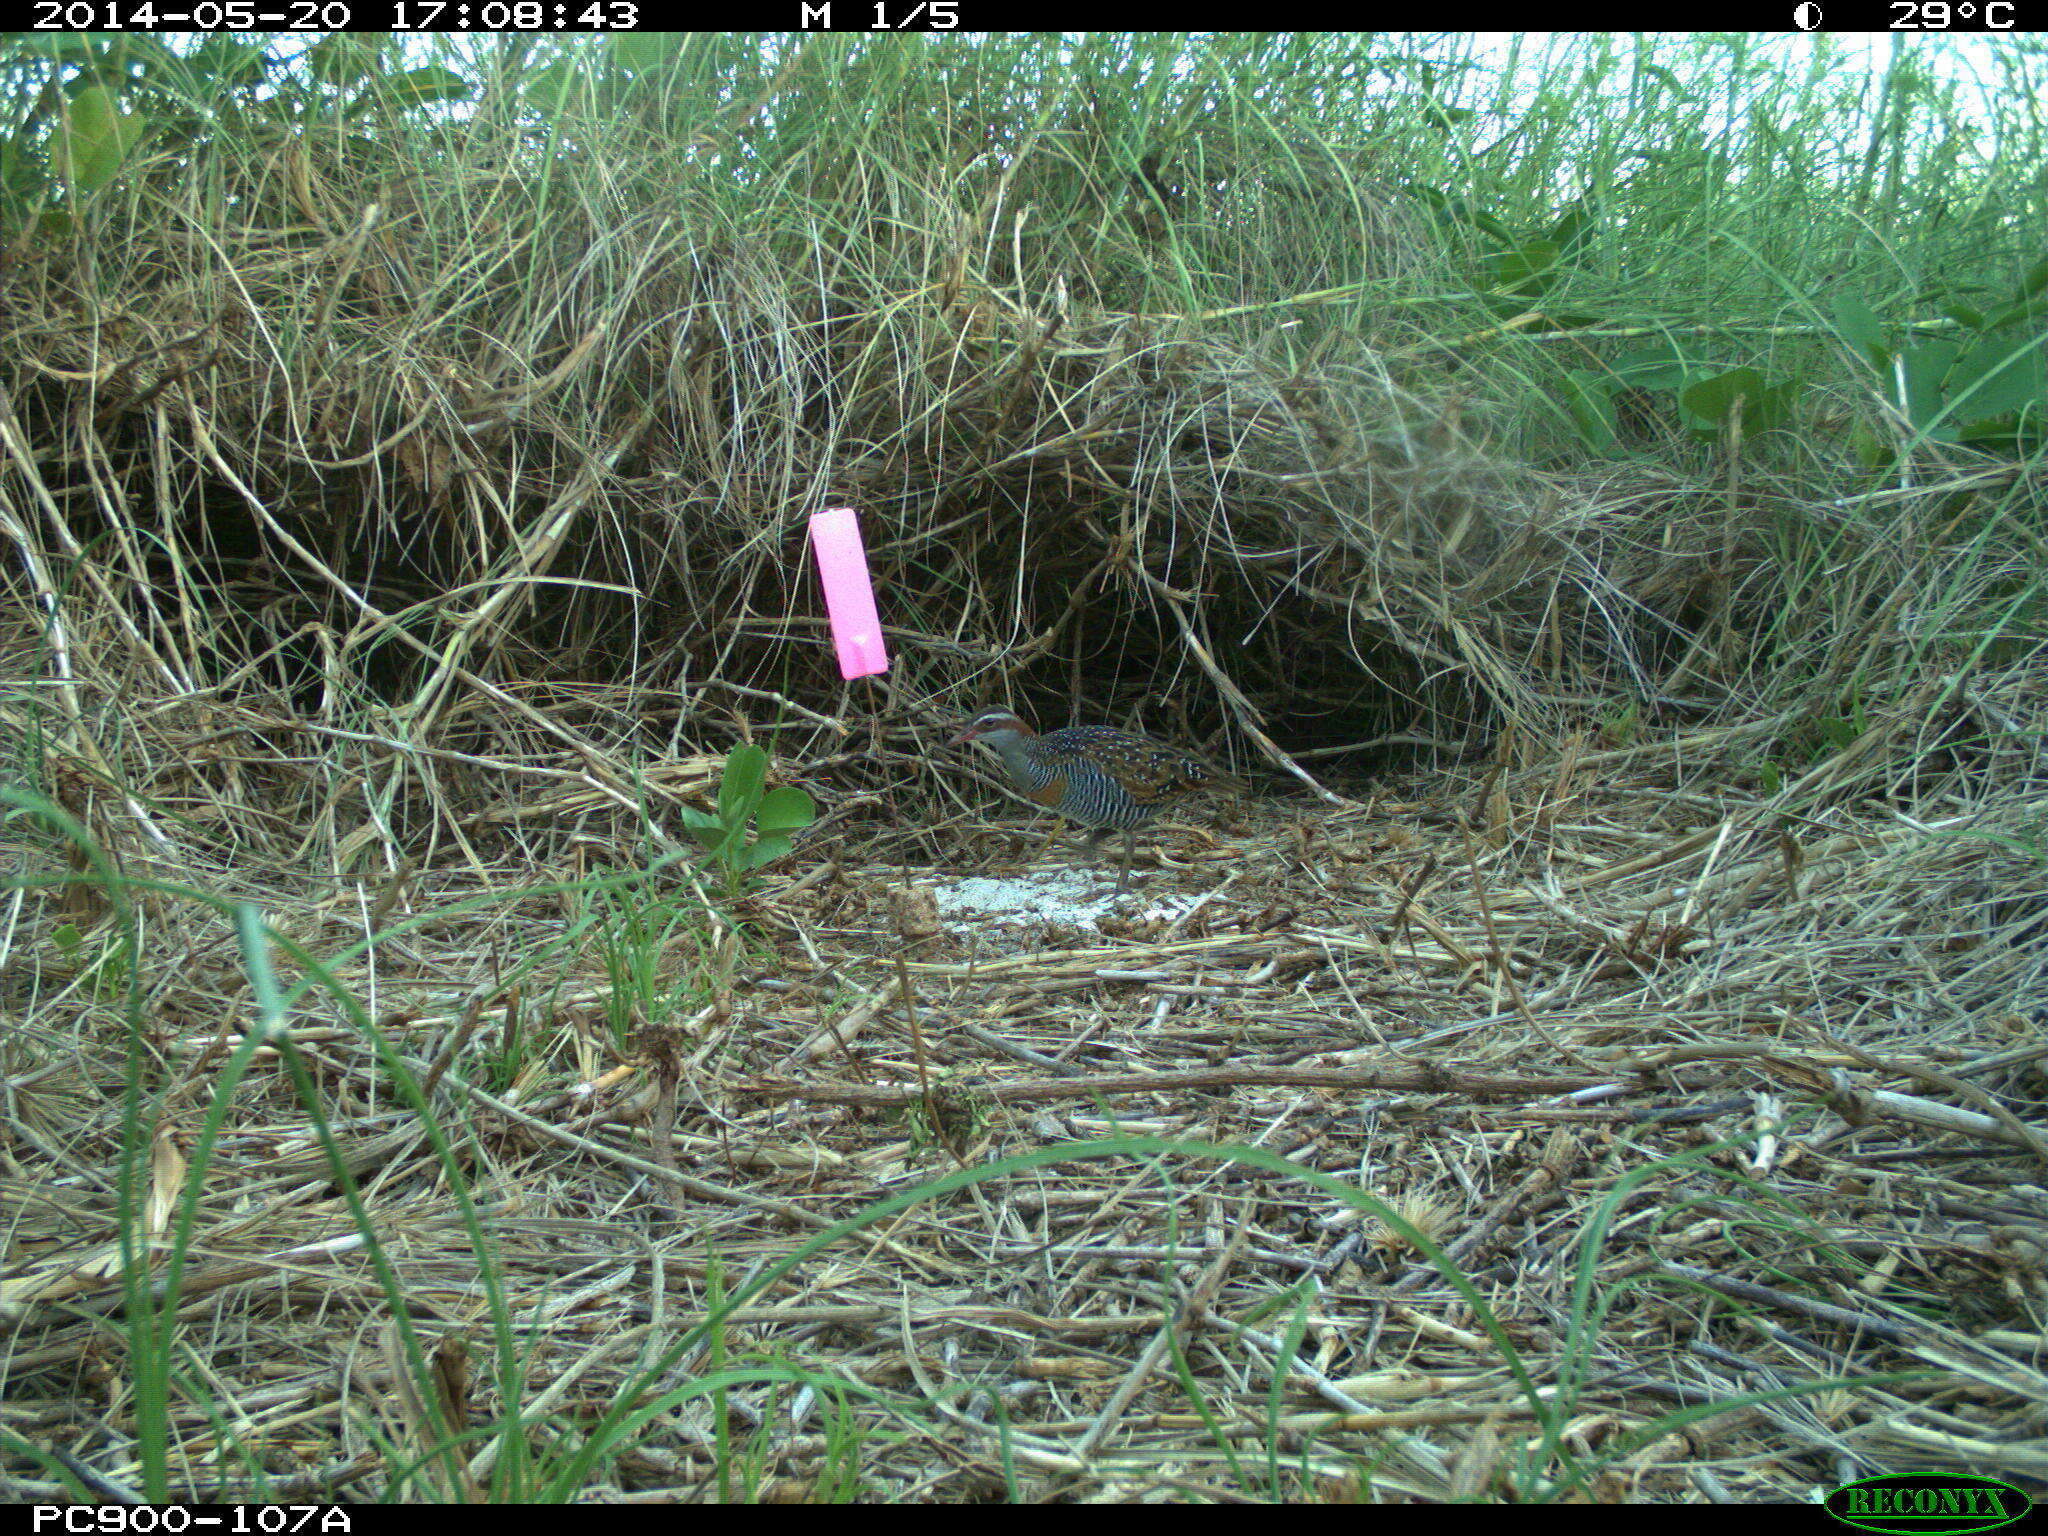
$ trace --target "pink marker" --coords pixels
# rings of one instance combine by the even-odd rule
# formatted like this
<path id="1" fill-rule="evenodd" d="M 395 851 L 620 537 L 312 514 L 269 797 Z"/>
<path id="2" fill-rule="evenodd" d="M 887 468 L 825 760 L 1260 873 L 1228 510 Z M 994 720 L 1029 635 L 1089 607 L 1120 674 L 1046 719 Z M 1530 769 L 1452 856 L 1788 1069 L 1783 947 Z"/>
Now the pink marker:
<path id="1" fill-rule="evenodd" d="M 826 604 L 843 679 L 850 679 L 887 671 L 888 660 L 855 511 L 850 507 L 817 512 L 810 520 L 810 529 L 826 599 Z"/>

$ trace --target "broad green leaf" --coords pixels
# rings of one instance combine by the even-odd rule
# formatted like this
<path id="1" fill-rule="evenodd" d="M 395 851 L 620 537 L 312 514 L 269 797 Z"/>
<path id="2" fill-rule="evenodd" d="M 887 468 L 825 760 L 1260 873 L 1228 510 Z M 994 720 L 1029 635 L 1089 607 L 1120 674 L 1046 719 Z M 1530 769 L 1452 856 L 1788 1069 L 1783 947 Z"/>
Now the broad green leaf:
<path id="1" fill-rule="evenodd" d="M 1887 468 L 1894 462 L 1896 455 L 1893 445 L 1878 436 L 1866 422 L 1858 421 L 1852 425 L 1850 433 L 1850 446 L 1859 464 L 1866 470 L 1881 470 Z"/>
<path id="2" fill-rule="evenodd" d="M 1822 736 L 1830 748 L 1839 751 L 1853 744 L 1860 734 L 1853 722 L 1841 717 L 1830 716 L 1821 718 L 1817 723 Z"/>
<path id="3" fill-rule="evenodd" d="M 723 841 L 736 831 L 744 831 L 744 822 L 733 822 L 719 816 L 686 805 L 679 808 L 680 818 L 687 829 L 702 842 L 712 846 Z"/>
<path id="4" fill-rule="evenodd" d="M 69 178 L 81 192 L 103 188 L 115 178 L 126 155 L 140 139 L 147 125 L 143 115 L 123 112 L 111 92 L 104 87 L 92 85 L 69 101 L 62 121 L 52 139 L 52 165 L 57 174 Z"/>
<path id="5" fill-rule="evenodd" d="M 1993 314 L 1986 323 L 1986 329 L 1995 329 L 2018 323 L 2031 323 L 2039 319 L 2048 308 L 2048 259 L 2044 259 L 2028 269 L 2014 291 L 2011 301 Z"/>
<path id="6" fill-rule="evenodd" d="M 1832 307 L 1837 328 L 1843 340 L 1862 355 L 1875 368 L 1882 372 L 1889 368 L 1891 353 L 1886 343 L 1884 326 L 1873 310 L 1859 298 L 1849 294 L 1838 294 L 1833 301 Z"/>
<path id="7" fill-rule="evenodd" d="M 2027 408 L 2030 403 L 2039 411 L 2048 395 L 2048 374 L 2038 339 L 2009 334 L 1987 337 L 1957 360 L 1947 379 L 1947 393 L 1955 405 L 1955 415 L 1964 422 L 1977 422 Z"/>
<path id="8" fill-rule="evenodd" d="M 1751 431 L 1779 430 L 1791 426 L 1794 418 L 1793 407 L 1806 382 L 1802 377 L 1790 377 L 1767 386 L 1754 409 L 1746 418 Z"/>
<path id="9" fill-rule="evenodd" d="M 1553 225 L 1549 233 L 1549 238 L 1564 256 L 1575 256 L 1588 244 L 1598 227 L 1597 203 L 1589 196 L 1576 200 Z"/>
<path id="10" fill-rule="evenodd" d="M 1737 397 L 1744 399 L 1744 419 L 1746 424 L 1751 407 L 1761 399 L 1766 387 L 1763 377 L 1756 369 L 1747 366 L 1734 368 L 1694 382 L 1680 392 L 1680 402 L 1694 417 L 1718 427 L 1724 425 Z"/>
<path id="11" fill-rule="evenodd" d="M 718 797 L 718 813 L 721 820 L 729 824 L 748 820 L 759 802 L 768 762 L 766 751 L 755 745 L 747 744 L 736 748 L 729 754 L 723 774 Z"/>
<path id="12" fill-rule="evenodd" d="M 745 832 L 744 822 L 729 824 L 717 817 L 689 807 L 681 807 L 681 816 L 686 828 L 702 845 L 716 853 L 737 841 Z"/>
<path id="13" fill-rule="evenodd" d="M 1507 244 L 1513 244 L 1513 235 L 1506 225 L 1486 211 L 1472 207 L 1463 199 L 1458 199 L 1454 210 L 1483 232 Z"/>
<path id="14" fill-rule="evenodd" d="M 569 59 L 559 59 L 535 71 L 520 87 L 520 93 L 527 102 L 538 110 L 551 114 L 558 114 L 568 107 L 585 88 L 587 81 L 586 73 Z"/>
<path id="15" fill-rule="evenodd" d="M 1612 372 L 1624 383 L 1644 389 L 1678 389 L 1686 382 L 1688 360 L 1673 344 L 1665 343 L 1633 349 L 1617 356 L 1610 365 Z"/>
<path id="16" fill-rule="evenodd" d="M 2037 411 L 2023 414 L 2010 414 L 1962 423 L 1958 433 L 1960 440 L 1983 448 L 2011 453 L 2037 451 L 2044 439 L 2042 413 Z"/>
<path id="17" fill-rule="evenodd" d="M 473 92 L 470 82 L 452 71 L 440 66 L 427 66 L 409 71 L 382 83 L 376 88 L 398 106 L 412 106 L 433 102 L 468 99 Z"/>
<path id="18" fill-rule="evenodd" d="M 1538 239 L 1525 242 L 1514 249 L 1490 257 L 1489 264 L 1496 286 L 1514 294 L 1540 295 L 1553 286 L 1560 253 L 1558 245 L 1551 240 Z"/>
<path id="19" fill-rule="evenodd" d="M 613 35 L 609 40 L 614 60 L 629 72 L 655 69 L 670 60 L 677 51 L 676 34 L 655 32 L 632 32 Z"/>
<path id="20" fill-rule="evenodd" d="M 1454 197 L 1436 187 L 1417 185 L 1406 188 L 1409 194 L 1445 219 L 1465 222 L 1487 234 L 1506 247 L 1514 244 L 1514 236 L 1507 226 L 1491 215 L 1474 207 L 1466 197 Z"/>
<path id="21" fill-rule="evenodd" d="M 815 804 L 807 792 L 792 786 L 782 786 L 768 792 L 761 802 L 755 816 L 756 827 L 763 836 L 799 829 L 810 825 L 815 819 Z"/>
<path id="22" fill-rule="evenodd" d="M 730 828 L 717 824 L 709 826 L 692 826 L 688 829 L 707 850 L 715 854 L 736 842 L 743 832 L 743 828 Z"/>
<path id="23" fill-rule="evenodd" d="M 1962 349 L 1956 342 L 1938 339 L 1917 343 L 1906 348 L 1899 354 L 1905 389 L 1905 399 L 1899 402 L 1908 420 L 1915 428 L 1943 441 L 1955 441 L 1953 423 L 1934 424 L 1942 409 L 1942 385 Z"/>
<path id="24" fill-rule="evenodd" d="M 1616 415 L 1613 397 L 1603 380 L 1585 370 L 1570 370 L 1563 381 L 1563 401 L 1586 443 L 1599 453 L 1612 452 L 1617 443 Z"/>
<path id="25" fill-rule="evenodd" d="M 729 870 L 735 867 L 742 856 L 745 839 L 745 828 L 741 825 L 714 832 L 704 829 L 692 829 L 707 849 L 701 862 Z"/>
<path id="26" fill-rule="evenodd" d="M 773 836 L 761 838 L 745 851 L 740 862 L 744 870 L 751 871 L 788 854 L 793 846 L 787 837 Z"/>

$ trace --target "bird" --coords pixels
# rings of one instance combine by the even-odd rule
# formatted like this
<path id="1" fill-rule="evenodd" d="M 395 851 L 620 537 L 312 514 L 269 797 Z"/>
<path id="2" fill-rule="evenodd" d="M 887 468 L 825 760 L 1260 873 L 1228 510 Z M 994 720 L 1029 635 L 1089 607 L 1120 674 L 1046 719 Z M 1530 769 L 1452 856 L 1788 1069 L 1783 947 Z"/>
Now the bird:
<path id="1" fill-rule="evenodd" d="M 1110 830 L 1122 831 L 1124 848 L 1116 891 L 1126 889 L 1134 847 L 1134 830 L 1152 820 L 1168 801 L 1208 781 L 1235 783 L 1192 754 L 1141 735 L 1101 725 L 1072 726 L 1040 735 L 1014 711 L 992 707 L 979 714 L 947 744 L 953 747 L 980 740 L 1002 760 L 1017 788 L 1029 799 L 1071 821 L 1091 828 L 1091 848 Z"/>

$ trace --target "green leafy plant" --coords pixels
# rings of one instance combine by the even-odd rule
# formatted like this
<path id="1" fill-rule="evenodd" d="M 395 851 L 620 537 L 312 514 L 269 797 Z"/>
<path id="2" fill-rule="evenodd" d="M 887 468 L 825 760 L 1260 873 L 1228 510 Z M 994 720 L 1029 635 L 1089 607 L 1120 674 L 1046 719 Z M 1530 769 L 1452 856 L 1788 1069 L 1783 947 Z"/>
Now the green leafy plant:
<path id="1" fill-rule="evenodd" d="M 51 935 L 51 941 L 67 965 L 74 967 L 95 996 L 102 999 L 117 998 L 126 986 L 133 945 L 129 935 L 119 931 L 90 938 L 73 923 L 68 921 L 59 925 Z"/>
<path id="2" fill-rule="evenodd" d="M 1585 442 L 1599 452 L 1613 452 L 1620 446 L 1618 403 L 1629 396 L 1686 430 L 1695 441 L 1708 444 L 1724 441 L 1731 420 L 1739 420 L 1744 437 L 1793 425 L 1794 408 L 1806 381 L 1801 376 L 1748 365 L 1733 366 L 1689 353 L 1670 342 L 1660 342 L 1624 351 L 1597 370 L 1575 369 L 1566 372 L 1560 398 Z"/>
<path id="3" fill-rule="evenodd" d="M 769 758 L 761 748 L 748 743 L 729 753 L 722 776 L 715 815 L 684 806 L 681 813 L 684 823 L 706 848 L 705 862 L 724 871 L 730 889 L 738 891 L 748 874 L 792 851 L 790 834 L 811 824 L 815 817 L 815 804 L 803 790 L 788 786 L 767 790 L 763 787 Z"/>
<path id="4" fill-rule="evenodd" d="M 2038 346 L 2041 323 L 2048 314 L 2048 259 L 2033 264 L 1998 302 L 1983 311 L 1964 301 L 1963 294 L 1979 291 L 1981 284 L 1925 294 L 1957 329 L 1951 335 L 1897 337 L 1862 299 L 1852 294 L 1837 294 L 1832 307 L 1838 333 L 1871 367 L 1885 398 L 1913 429 L 1934 441 L 2016 452 L 2038 443 L 2048 408 L 2048 367 Z M 1887 466 L 1894 451 L 1867 431 L 1856 441 L 1859 454 L 1868 467 Z"/>
<path id="5" fill-rule="evenodd" d="M 1638 701 L 1632 699 L 1610 708 L 1601 716 L 1598 728 L 1603 743 L 1611 747 L 1626 746 L 1636 741 L 1640 726 L 1640 711 Z"/>

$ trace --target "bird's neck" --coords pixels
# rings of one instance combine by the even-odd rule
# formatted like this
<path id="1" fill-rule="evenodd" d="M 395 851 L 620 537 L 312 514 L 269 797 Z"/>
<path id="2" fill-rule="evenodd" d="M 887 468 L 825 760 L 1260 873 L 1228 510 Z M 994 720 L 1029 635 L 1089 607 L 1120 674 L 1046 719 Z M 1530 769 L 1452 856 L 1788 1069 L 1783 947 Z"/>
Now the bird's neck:
<path id="1" fill-rule="evenodd" d="M 986 733 L 979 738 L 996 752 L 1014 776 L 1022 780 L 1028 768 L 1027 738 L 1016 730 L 1005 729 Z"/>

